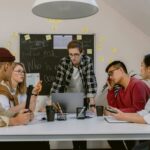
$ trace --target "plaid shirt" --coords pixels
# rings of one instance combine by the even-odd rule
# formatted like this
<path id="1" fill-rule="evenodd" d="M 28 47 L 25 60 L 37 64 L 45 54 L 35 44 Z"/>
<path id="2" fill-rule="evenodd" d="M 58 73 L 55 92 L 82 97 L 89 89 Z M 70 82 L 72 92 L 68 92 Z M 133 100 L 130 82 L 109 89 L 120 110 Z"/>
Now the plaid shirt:
<path id="1" fill-rule="evenodd" d="M 86 97 L 95 97 L 97 90 L 97 86 L 96 77 L 95 77 L 93 65 L 92 60 L 91 58 L 85 55 L 83 55 L 81 59 L 79 67 L 78 67 L 80 75 L 82 81 L 83 87 L 84 88 Z M 61 92 L 65 92 L 67 88 L 70 83 L 73 71 L 73 65 L 69 57 L 64 57 L 66 58 L 62 58 L 58 66 L 57 71 L 56 77 L 54 83 L 53 81 L 52 87 L 51 89 L 50 94 L 52 93 Z"/>

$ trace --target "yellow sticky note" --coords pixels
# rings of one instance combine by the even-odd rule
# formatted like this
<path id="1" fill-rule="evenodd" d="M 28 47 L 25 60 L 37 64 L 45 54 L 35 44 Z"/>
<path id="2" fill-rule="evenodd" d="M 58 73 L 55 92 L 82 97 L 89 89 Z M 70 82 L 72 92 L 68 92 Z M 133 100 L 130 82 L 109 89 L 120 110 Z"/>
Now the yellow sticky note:
<path id="1" fill-rule="evenodd" d="M 82 40 L 82 35 L 77 35 L 77 40 Z"/>
<path id="2" fill-rule="evenodd" d="M 100 51 L 104 48 L 100 45 L 97 45 L 96 47 L 97 51 Z"/>
<path id="3" fill-rule="evenodd" d="M 16 56 L 16 52 L 14 51 L 11 52 L 13 56 Z"/>
<path id="4" fill-rule="evenodd" d="M 103 62 L 104 61 L 104 57 L 102 56 L 100 56 L 99 59 L 100 62 Z"/>
<path id="5" fill-rule="evenodd" d="M 24 35 L 25 40 L 30 40 L 30 36 L 31 35 L 28 34 Z"/>
<path id="6" fill-rule="evenodd" d="M 113 58 L 109 58 L 109 62 L 110 64 L 113 60 Z"/>
<path id="7" fill-rule="evenodd" d="M 11 44 L 12 46 L 11 41 L 8 41 L 5 43 L 5 47 L 10 50 L 11 48 Z"/>
<path id="8" fill-rule="evenodd" d="M 99 42 L 100 41 L 102 43 L 106 41 L 106 37 L 104 35 L 100 36 Z"/>
<path id="9" fill-rule="evenodd" d="M 20 35 L 16 32 L 13 32 L 12 35 L 13 38 L 18 38 L 19 36 Z"/>
<path id="10" fill-rule="evenodd" d="M 111 50 L 114 54 L 115 53 L 119 50 L 116 48 L 111 48 Z"/>
<path id="11" fill-rule="evenodd" d="M 48 22 L 54 24 L 58 24 L 62 22 L 62 20 L 58 19 L 48 19 Z"/>
<path id="12" fill-rule="evenodd" d="M 46 39 L 47 41 L 52 39 L 51 36 L 52 35 L 46 35 Z"/>
<path id="13" fill-rule="evenodd" d="M 82 28 L 81 32 L 85 34 L 86 33 L 88 33 L 89 29 L 89 28 L 85 26 L 85 27 Z"/>
<path id="14" fill-rule="evenodd" d="M 57 28 L 58 27 L 54 24 L 55 25 L 51 25 L 51 31 L 55 32 Z"/>
<path id="15" fill-rule="evenodd" d="M 92 54 L 92 49 L 87 49 L 87 54 Z"/>

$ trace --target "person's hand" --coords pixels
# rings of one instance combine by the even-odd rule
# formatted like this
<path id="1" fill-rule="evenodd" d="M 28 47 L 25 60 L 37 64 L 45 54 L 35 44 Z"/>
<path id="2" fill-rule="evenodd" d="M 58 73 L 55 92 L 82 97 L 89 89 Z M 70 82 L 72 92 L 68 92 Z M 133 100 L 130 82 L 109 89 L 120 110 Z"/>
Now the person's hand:
<path id="1" fill-rule="evenodd" d="M 108 89 L 110 90 L 113 89 L 113 88 L 115 84 L 109 77 L 107 80 Z"/>
<path id="2" fill-rule="evenodd" d="M 38 82 L 35 86 L 32 91 L 33 94 L 38 95 L 42 89 L 42 81 L 38 81 Z"/>
<path id="3" fill-rule="evenodd" d="M 31 113 L 28 109 L 24 109 L 20 111 L 16 117 L 12 118 L 11 117 L 10 124 L 11 125 L 25 125 L 29 123 L 32 117 L 31 118 Z"/>
<path id="4" fill-rule="evenodd" d="M 90 111 L 94 113 L 96 113 L 96 108 L 94 107 L 90 107 L 89 110 Z"/>
<path id="5" fill-rule="evenodd" d="M 111 113 L 110 115 L 114 117 L 118 120 L 126 120 L 125 117 L 126 117 L 126 113 L 122 112 L 122 111 L 116 108 L 113 109 L 117 111 L 117 113 Z"/>
<path id="6" fill-rule="evenodd" d="M 89 111 L 94 112 L 92 113 L 96 113 L 96 110 L 95 105 L 96 107 L 95 103 L 95 99 L 93 98 L 89 98 L 90 102 L 89 100 Z"/>
<path id="7" fill-rule="evenodd" d="M 108 115 L 112 116 L 118 120 L 125 120 L 126 114 L 127 113 L 125 113 L 120 110 L 116 108 L 108 106 L 110 107 L 108 108 L 110 108 L 116 111 L 118 113 L 112 113 L 106 110 L 105 111 L 107 114 Z"/>

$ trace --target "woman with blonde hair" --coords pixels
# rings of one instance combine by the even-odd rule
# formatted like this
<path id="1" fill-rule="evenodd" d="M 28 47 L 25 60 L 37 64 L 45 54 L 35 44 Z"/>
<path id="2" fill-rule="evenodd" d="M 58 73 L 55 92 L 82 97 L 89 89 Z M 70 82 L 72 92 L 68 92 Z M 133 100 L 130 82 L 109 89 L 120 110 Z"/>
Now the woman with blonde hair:
<path id="1" fill-rule="evenodd" d="M 7 93 L 7 97 L 6 95 L 1 95 L 0 93 L 0 102 L 3 108 L 8 109 L 15 113 L 18 113 L 21 109 L 25 108 L 26 98 L 27 98 L 26 93 L 27 89 L 26 84 L 26 72 L 25 68 L 23 64 L 18 62 L 14 62 L 13 66 L 12 67 L 13 69 L 11 77 L 11 81 L 10 82 L 6 81 L 2 81 L 0 87 L 1 85 L 1 89 Z M 41 82 L 40 80 L 34 88 L 32 92 L 33 95 L 38 95 L 42 87 L 41 86 Z M 34 111 L 36 103 L 36 99 L 33 99 L 32 97 L 30 104 L 30 110 Z M 38 90 L 37 92 L 37 88 L 39 88 Z M 9 95 L 9 100 L 8 98 Z"/>
<path id="2" fill-rule="evenodd" d="M 25 107 L 27 95 L 26 94 L 27 90 L 26 83 L 26 72 L 25 68 L 23 64 L 18 62 L 15 62 L 12 66 L 13 70 L 12 71 L 11 80 L 10 82 L 6 81 L 2 81 L 0 87 L 0 103 L 4 109 L 8 110 L 14 113 L 15 114 L 19 113 Z M 34 147 L 36 146 L 42 149 L 48 150 L 50 149 L 48 141 L 32 142 L 27 141 L 25 142 L 9 142 L 8 146 L 4 143 L 0 143 L 0 145 L 4 145 L 6 149 L 10 149 L 12 147 L 25 147 L 23 146 L 30 147 Z M 41 90 L 42 87 L 41 82 L 40 80 L 35 86 L 32 91 L 32 95 L 30 101 L 30 108 L 31 112 L 34 112 L 36 104 L 37 98 L 37 96 Z M 23 124 L 22 121 L 21 121 L 16 124 L 16 125 L 20 125 Z"/>

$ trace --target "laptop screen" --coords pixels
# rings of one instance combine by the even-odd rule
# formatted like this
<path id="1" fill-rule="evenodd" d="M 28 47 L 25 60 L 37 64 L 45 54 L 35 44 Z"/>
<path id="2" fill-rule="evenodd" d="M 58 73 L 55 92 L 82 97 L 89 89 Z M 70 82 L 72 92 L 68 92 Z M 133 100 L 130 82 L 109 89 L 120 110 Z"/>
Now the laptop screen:
<path id="1" fill-rule="evenodd" d="M 84 103 L 84 94 L 82 93 L 52 93 L 52 101 L 53 103 L 57 103 L 57 101 L 60 105 L 63 111 L 63 112 L 72 113 L 76 113 L 76 108 L 79 107 L 83 107 Z"/>

